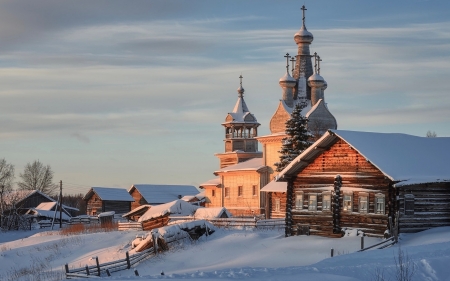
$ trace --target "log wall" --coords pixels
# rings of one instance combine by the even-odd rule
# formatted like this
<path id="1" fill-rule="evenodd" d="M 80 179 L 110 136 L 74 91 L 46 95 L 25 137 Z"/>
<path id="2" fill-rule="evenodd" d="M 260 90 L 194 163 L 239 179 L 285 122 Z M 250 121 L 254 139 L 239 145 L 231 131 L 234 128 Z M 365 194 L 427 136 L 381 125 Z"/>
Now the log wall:
<path id="1" fill-rule="evenodd" d="M 139 191 L 135 188 L 132 188 L 132 190 L 130 194 L 133 198 L 134 200 L 135 201 L 131 203 L 131 210 L 132 210 L 140 206 L 148 204 L 148 203 L 143 197 Z"/>
<path id="2" fill-rule="evenodd" d="M 391 211 L 389 207 L 393 195 L 389 187 L 389 182 L 381 172 L 356 151 L 349 146 L 346 142 L 340 140 L 326 150 L 303 170 L 298 175 L 294 182 L 294 195 L 292 199 L 292 206 L 295 206 L 295 194 L 299 191 L 303 191 L 303 205 L 300 209 L 292 208 L 293 226 L 293 234 L 295 234 L 297 224 L 309 225 L 312 234 L 335 237 L 340 235 L 333 234 L 333 219 L 331 211 L 322 211 L 322 193 L 334 191 L 333 186 L 335 176 L 340 174 L 342 178 L 342 186 L 340 194 L 340 228 L 357 228 L 363 230 L 367 235 L 382 236 L 388 225 L 388 217 Z M 375 214 L 375 194 L 383 194 L 385 197 L 385 207 L 384 214 Z M 362 192 L 368 195 L 368 213 L 359 212 L 359 197 Z M 351 211 L 343 211 L 343 199 L 344 193 L 352 195 L 353 202 Z M 309 196 L 312 192 L 317 194 L 317 209 L 313 211 L 308 210 Z"/>
<path id="3" fill-rule="evenodd" d="M 97 215 L 103 212 L 103 203 L 99 196 L 95 193 L 93 193 L 93 195 L 88 199 L 87 204 L 87 215 L 94 216 L 92 215 Z"/>
<path id="4" fill-rule="evenodd" d="M 422 184 L 397 187 L 398 192 L 399 222 L 400 233 L 415 232 L 425 230 L 433 227 L 450 226 L 450 183 L 430 183 L 426 184 Z M 408 214 L 405 214 L 405 195 L 409 194 L 413 195 L 412 213 Z"/>

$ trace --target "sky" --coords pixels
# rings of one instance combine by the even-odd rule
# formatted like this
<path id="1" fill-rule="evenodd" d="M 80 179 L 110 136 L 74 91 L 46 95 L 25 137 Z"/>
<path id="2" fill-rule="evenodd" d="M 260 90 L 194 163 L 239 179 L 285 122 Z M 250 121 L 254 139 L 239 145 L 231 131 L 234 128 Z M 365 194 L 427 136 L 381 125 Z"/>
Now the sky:
<path id="1" fill-rule="evenodd" d="M 0 157 L 15 166 L 16 182 L 25 165 L 37 160 L 53 168 L 55 182 L 62 180 L 64 193 L 84 193 L 92 186 L 129 187 L 133 184 L 191 184 L 196 186 L 214 177 L 213 172 L 219 168 L 219 160 L 213 155 L 224 151 L 224 129 L 221 124 L 236 102 L 239 74 L 243 76 L 244 97 L 249 108 L 261 124 L 258 131 L 260 136 L 269 134 L 269 121 L 277 106 L 282 93 L 277 81 L 285 74 L 285 53 L 295 54 L 297 50 L 293 37 L 301 26 L 301 5 L 306 4 L 306 26 L 315 38 L 309 49 L 321 55 L 321 74 L 329 84 L 325 94 L 328 107 L 337 120 L 339 129 L 381 132 L 395 132 L 423 136 L 430 130 L 441 136 L 450 136 L 450 2 L 445 0 L 361 1 L 356 0 L 278 1 L 261 0 L 255 1 L 181 1 L 163 0 L 144 1 L 86 0 L 72 1 L 44 0 L 38 1 L 0 0 Z"/>

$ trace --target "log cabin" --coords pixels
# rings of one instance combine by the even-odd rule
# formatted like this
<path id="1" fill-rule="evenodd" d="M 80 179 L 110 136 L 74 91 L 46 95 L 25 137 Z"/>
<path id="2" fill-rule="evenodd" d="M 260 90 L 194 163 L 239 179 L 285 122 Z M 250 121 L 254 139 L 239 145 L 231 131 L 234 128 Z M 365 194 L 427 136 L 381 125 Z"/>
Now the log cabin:
<path id="1" fill-rule="evenodd" d="M 87 215 L 94 216 L 99 214 L 103 212 L 108 212 L 113 211 L 117 214 L 123 214 L 129 212 L 131 209 L 131 205 L 134 200 L 132 196 L 124 189 L 119 188 L 101 187 L 92 187 L 83 198 L 87 204 Z"/>
<path id="2" fill-rule="evenodd" d="M 268 193 L 272 216 L 278 215 L 274 210 L 285 210 L 287 236 L 295 234 L 304 226 L 308 226 L 312 234 L 334 237 L 342 237 L 342 231 L 348 228 L 358 228 L 368 235 L 382 236 L 388 228 L 389 216 L 393 219 L 398 217 L 399 233 L 416 232 L 434 227 L 450 225 L 450 166 L 447 162 L 450 157 L 450 137 L 429 138 L 395 133 L 376 133 L 334 130 L 328 130 L 322 137 L 295 159 L 266 186 L 261 190 Z"/>

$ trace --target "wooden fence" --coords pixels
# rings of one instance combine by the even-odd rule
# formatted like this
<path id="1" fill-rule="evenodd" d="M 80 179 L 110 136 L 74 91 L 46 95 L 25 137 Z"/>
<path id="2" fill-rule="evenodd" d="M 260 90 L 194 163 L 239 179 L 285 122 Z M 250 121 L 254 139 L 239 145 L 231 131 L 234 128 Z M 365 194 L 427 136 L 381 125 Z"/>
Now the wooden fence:
<path id="1" fill-rule="evenodd" d="M 113 272 L 129 269 L 134 265 L 151 256 L 155 254 L 154 248 L 152 247 L 130 256 L 128 252 L 126 252 L 125 257 L 126 258 L 104 263 L 100 263 L 98 257 L 94 257 L 97 264 L 78 268 L 69 269 L 69 265 L 65 264 L 66 279 L 79 278 L 88 278 L 105 276 L 105 275 L 109 276 Z M 137 271 L 134 272 L 137 273 Z"/>
<path id="2" fill-rule="evenodd" d="M 120 231 L 127 230 L 136 230 L 141 231 L 143 230 L 142 223 L 138 222 L 118 222 L 118 230 L 122 230 Z"/>

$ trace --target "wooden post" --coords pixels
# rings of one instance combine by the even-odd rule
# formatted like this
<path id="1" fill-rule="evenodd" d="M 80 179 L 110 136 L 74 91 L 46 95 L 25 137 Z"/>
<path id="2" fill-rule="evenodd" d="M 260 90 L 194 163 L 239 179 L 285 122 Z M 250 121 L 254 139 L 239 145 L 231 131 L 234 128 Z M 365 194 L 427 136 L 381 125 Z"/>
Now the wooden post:
<path id="1" fill-rule="evenodd" d="M 361 250 L 364 249 L 364 236 L 361 236 Z"/>
<path id="2" fill-rule="evenodd" d="M 126 255 L 127 269 L 130 269 L 131 267 L 131 265 L 128 251 L 127 250 Z"/>
<path id="3" fill-rule="evenodd" d="M 394 231 L 393 227 L 392 218 L 393 217 L 389 216 L 389 232 L 390 236 L 393 236 L 394 235 Z"/>
<path id="4" fill-rule="evenodd" d="M 100 266 L 98 256 L 95 257 L 97 268 L 98 275 L 100 278 L 101 273 L 100 270 Z"/>
<path id="5" fill-rule="evenodd" d="M 331 248 L 331 257 L 335 256 L 334 255 L 334 250 L 335 249 Z"/>
<path id="6" fill-rule="evenodd" d="M 65 265 L 65 269 L 67 275 L 69 272 L 69 268 L 67 263 Z"/>
<path id="7" fill-rule="evenodd" d="M 62 180 L 60 180 L 60 194 L 59 198 L 60 197 L 59 205 L 60 219 L 59 217 L 60 221 L 60 230 L 62 227 Z"/>
<path id="8" fill-rule="evenodd" d="M 106 269 L 107 276 L 110 277 L 111 275 L 109 269 Z"/>
<path id="9" fill-rule="evenodd" d="M 86 273 L 89 277 L 90 274 L 88 265 L 85 266 L 86 272 Z"/>
<path id="10" fill-rule="evenodd" d="M 205 227 L 206 233 L 205 231 L 206 236 L 209 236 L 207 223 L 205 221 Z"/>
<path id="11" fill-rule="evenodd" d="M 136 269 L 134 269 L 135 276 L 139 276 L 138 270 Z"/>
<path id="12" fill-rule="evenodd" d="M 157 243 L 157 237 L 153 231 L 151 233 L 153 242 L 153 246 L 154 254 L 157 255 L 158 246 Z"/>

